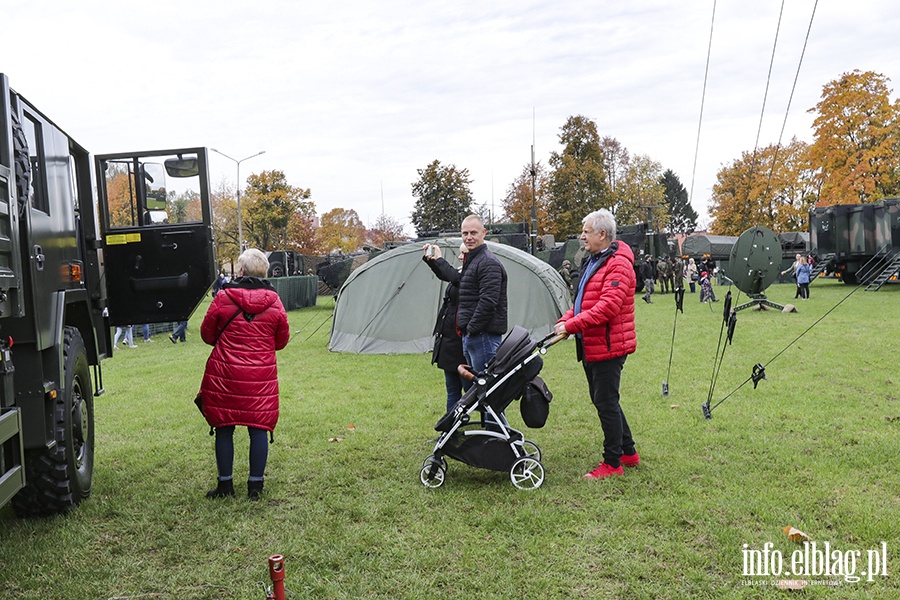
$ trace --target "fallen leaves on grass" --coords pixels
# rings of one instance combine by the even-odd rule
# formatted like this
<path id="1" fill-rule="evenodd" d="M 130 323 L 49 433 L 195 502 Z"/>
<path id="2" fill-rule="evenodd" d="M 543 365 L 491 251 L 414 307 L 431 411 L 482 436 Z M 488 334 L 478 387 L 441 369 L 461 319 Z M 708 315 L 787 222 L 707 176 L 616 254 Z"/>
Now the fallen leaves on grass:
<path id="1" fill-rule="evenodd" d="M 783 529 L 783 533 L 787 536 L 790 541 L 796 542 L 809 541 L 810 539 L 808 535 L 801 531 L 791 526 L 785 526 Z"/>

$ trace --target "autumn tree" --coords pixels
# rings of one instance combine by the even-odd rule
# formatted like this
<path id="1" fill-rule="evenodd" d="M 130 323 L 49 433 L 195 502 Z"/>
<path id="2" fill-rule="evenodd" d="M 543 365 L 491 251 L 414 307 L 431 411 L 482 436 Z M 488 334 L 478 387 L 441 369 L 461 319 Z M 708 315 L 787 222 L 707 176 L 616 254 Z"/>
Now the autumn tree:
<path id="1" fill-rule="evenodd" d="M 351 209 L 335 208 L 323 215 L 320 220 L 320 226 L 317 232 L 318 241 L 321 248 L 326 252 L 352 252 L 360 249 L 365 241 L 365 228 L 356 211 Z"/>
<path id="2" fill-rule="evenodd" d="M 373 247 L 384 247 L 386 242 L 390 242 L 399 241 L 405 238 L 403 225 L 398 221 L 389 215 L 382 213 L 370 227 L 366 233 L 366 239 Z"/>
<path id="3" fill-rule="evenodd" d="M 627 148 L 616 139 L 609 136 L 604 136 L 600 142 L 600 146 L 603 157 L 603 161 L 604 169 L 611 194 L 615 197 L 620 185 L 624 178 L 629 164 L 630 158 Z"/>
<path id="4" fill-rule="evenodd" d="M 661 231 L 667 224 L 669 220 L 668 206 L 665 202 L 665 188 L 660 182 L 662 171 L 660 163 L 645 155 L 636 155 L 629 158 L 617 187 L 614 204 L 610 209 L 615 215 L 617 225 L 627 225 L 648 221 L 648 207 L 651 207 L 654 230 Z"/>
<path id="5" fill-rule="evenodd" d="M 213 234 L 216 252 L 216 256 L 221 260 L 230 259 L 236 259 L 239 254 L 238 243 L 237 209 L 234 188 L 223 178 L 211 192 L 212 218 Z"/>
<path id="6" fill-rule="evenodd" d="M 530 230 L 532 218 L 532 204 L 536 207 L 537 225 L 537 234 L 543 233 L 550 227 L 547 204 L 548 196 L 547 192 L 548 178 L 547 169 L 539 162 L 535 162 L 534 167 L 534 187 L 532 183 L 532 164 L 526 164 L 517 178 L 510 184 L 506 194 L 501 203 L 504 213 L 504 219 L 512 222 L 527 223 Z"/>
<path id="7" fill-rule="evenodd" d="M 169 193 L 166 212 L 168 213 L 167 221 L 170 223 L 177 223 L 198 222 L 202 221 L 202 210 L 200 194 L 191 190 L 177 194 L 173 191 Z"/>
<path id="8" fill-rule="evenodd" d="M 549 200 L 547 205 L 553 220 L 548 229 L 559 238 L 581 230 L 581 221 L 589 212 L 608 205 L 610 193 L 596 123 L 583 116 L 568 117 L 559 134 L 559 141 L 563 148 L 561 152 L 552 152 L 549 162 L 552 169 L 548 182 Z"/>
<path id="9" fill-rule="evenodd" d="M 816 203 L 816 172 L 811 166 L 808 145 L 794 138 L 788 146 L 769 146 L 753 152 L 744 152 L 741 158 L 725 166 L 718 172 L 711 199 L 710 214 L 713 220 L 710 226 L 711 233 L 718 235 L 739 235 L 745 230 L 757 225 L 767 226 L 777 232 L 802 230 L 806 228 L 808 211 Z"/>
<path id="10" fill-rule="evenodd" d="M 824 85 L 820 102 L 808 112 L 818 113 L 813 123 L 814 141 L 810 150 L 812 162 L 820 167 L 821 205 L 872 202 L 900 191 L 900 103 L 890 101 L 889 79 L 879 73 L 854 71 Z"/>
<path id="11" fill-rule="evenodd" d="M 242 200 L 243 224 L 245 241 L 265 252 L 287 245 L 287 229 L 292 217 L 299 211 L 304 212 L 314 211 L 314 205 L 309 201 L 310 190 L 292 186 L 287 183 L 284 173 L 278 170 L 272 170 L 250 175 L 247 180 L 247 187 Z"/>
<path id="12" fill-rule="evenodd" d="M 693 233 L 697 226 L 698 214 L 690 204 L 688 192 L 678 177 L 671 169 L 667 169 L 662 175 L 660 182 L 664 190 L 664 201 L 670 214 L 669 231 L 681 233 Z"/>
<path id="13" fill-rule="evenodd" d="M 471 182 L 468 169 L 459 169 L 453 165 L 442 166 L 439 160 L 435 160 L 424 169 L 418 169 L 419 180 L 412 184 L 412 195 L 417 198 L 411 220 L 414 228 L 420 232 L 435 230 L 452 230 L 459 229 L 463 218 L 472 212 L 473 197 L 469 186 Z"/>
<path id="14" fill-rule="evenodd" d="M 287 228 L 285 248 L 294 250 L 300 253 L 310 255 L 317 255 L 322 253 L 315 227 L 316 212 L 314 203 L 310 201 L 300 202 L 297 209 L 290 217 Z"/>

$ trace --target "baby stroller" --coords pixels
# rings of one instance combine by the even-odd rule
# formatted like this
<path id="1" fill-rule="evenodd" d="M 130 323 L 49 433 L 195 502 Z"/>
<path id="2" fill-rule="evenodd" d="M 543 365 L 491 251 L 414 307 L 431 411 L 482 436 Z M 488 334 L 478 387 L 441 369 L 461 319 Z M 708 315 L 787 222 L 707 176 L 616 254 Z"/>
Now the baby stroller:
<path id="1" fill-rule="evenodd" d="M 542 380 L 538 377 L 543 365 L 542 356 L 547 348 L 565 337 L 550 334 L 538 343 L 533 340 L 526 329 L 516 325 L 499 346 L 496 354 L 483 373 L 474 374 L 464 365 L 460 365 L 460 373 L 473 381 L 473 385 L 453 407 L 435 424 L 435 430 L 441 433 L 432 452 L 425 460 L 420 473 L 420 480 L 426 487 L 437 488 L 443 484 L 448 467 L 446 456 L 474 467 L 509 472 L 513 485 L 520 489 L 536 489 L 543 483 L 544 477 L 540 448 L 533 442 L 525 439 L 523 433 L 511 427 L 501 415 L 512 402 L 526 395 L 538 408 L 537 422 L 531 421 L 523 409 L 523 418 L 529 427 L 542 427 L 548 410 L 551 394 Z M 474 420 L 472 414 L 479 410 L 482 420 Z"/>

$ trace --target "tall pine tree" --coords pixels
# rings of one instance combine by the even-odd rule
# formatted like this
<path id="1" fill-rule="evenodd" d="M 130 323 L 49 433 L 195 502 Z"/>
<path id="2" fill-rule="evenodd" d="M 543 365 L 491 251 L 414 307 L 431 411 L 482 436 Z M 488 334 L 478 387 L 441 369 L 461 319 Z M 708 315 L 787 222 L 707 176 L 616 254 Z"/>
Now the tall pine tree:
<path id="1" fill-rule="evenodd" d="M 696 229 L 699 215 L 690 204 L 687 191 L 676 174 L 671 169 L 667 169 L 660 178 L 660 182 L 665 189 L 665 201 L 668 206 L 670 216 L 669 231 L 673 233 L 683 233 L 688 234 L 693 233 Z"/>

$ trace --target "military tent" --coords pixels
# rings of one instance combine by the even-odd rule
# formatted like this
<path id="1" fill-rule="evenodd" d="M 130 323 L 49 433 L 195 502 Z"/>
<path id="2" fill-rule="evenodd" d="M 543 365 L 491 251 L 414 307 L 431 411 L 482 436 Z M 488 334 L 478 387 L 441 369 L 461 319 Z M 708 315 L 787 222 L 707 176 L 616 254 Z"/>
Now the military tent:
<path id="1" fill-rule="evenodd" d="M 404 245 L 385 252 L 353 271 L 341 287 L 336 300 L 329 349 L 333 351 L 379 354 L 423 353 L 433 348 L 432 333 L 446 285 L 436 277 L 422 259 L 424 243 L 432 243 L 440 246 L 443 257 L 455 266 L 459 266 L 458 255 L 461 238 L 442 238 Z M 537 338 L 550 333 L 552 324 L 571 306 L 569 292 L 559 273 L 546 263 L 522 251 L 507 245 L 485 242 L 504 266 L 508 276 L 509 330 L 515 325 L 521 325 Z"/>
<path id="2" fill-rule="evenodd" d="M 737 240 L 737 236 L 719 236 L 699 234 L 693 234 L 685 238 L 682 242 L 682 254 L 694 258 L 698 258 L 708 255 L 714 260 L 723 261 L 729 260 L 732 247 Z"/>

